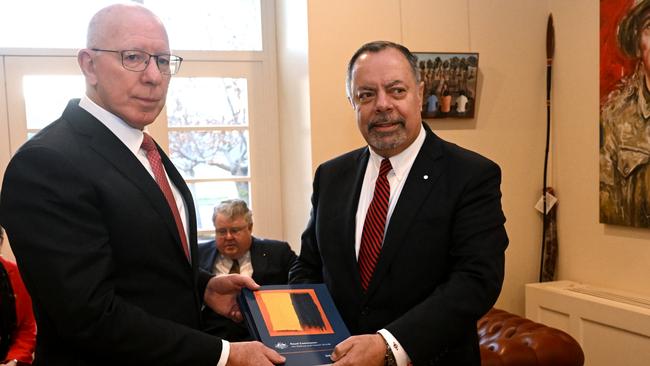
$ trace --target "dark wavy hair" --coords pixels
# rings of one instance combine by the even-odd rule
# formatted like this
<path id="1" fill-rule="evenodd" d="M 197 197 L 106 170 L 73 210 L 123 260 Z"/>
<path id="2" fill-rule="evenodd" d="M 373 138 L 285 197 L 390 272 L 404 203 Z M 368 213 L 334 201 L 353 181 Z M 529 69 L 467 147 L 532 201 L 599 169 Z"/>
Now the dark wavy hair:
<path id="1" fill-rule="evenodd" d="M 643 0 L 631 8 L 619 23 L 617 31 L 617 38 L 619 47 L 624 54 L 628 57 L 635 59 L 639 57 L 639 38 L 643 20 L 645 15 L 650 11 L 650 1 L 646 0 Z"/>

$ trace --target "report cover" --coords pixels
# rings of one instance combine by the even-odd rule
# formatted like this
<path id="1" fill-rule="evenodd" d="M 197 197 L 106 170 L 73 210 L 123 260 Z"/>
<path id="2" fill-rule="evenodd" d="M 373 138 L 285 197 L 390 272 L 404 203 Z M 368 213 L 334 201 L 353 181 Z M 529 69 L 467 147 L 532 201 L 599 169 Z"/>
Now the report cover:
<path id="1" fill-rule="evenodd" d="M 283 285 L 261 286 L 260 290 L 253 291 L 243 288 L 239 301 L 240 306 L 252 335 L 267 346 L 275 350 L 286 358 L 285 366 L 306 366 L 327 365 L 331 364 L 330 355 L 336 345 L 350 336 L 349 332 L 336 308 L 325 284 L 310 284 L 308 285 Z"/>

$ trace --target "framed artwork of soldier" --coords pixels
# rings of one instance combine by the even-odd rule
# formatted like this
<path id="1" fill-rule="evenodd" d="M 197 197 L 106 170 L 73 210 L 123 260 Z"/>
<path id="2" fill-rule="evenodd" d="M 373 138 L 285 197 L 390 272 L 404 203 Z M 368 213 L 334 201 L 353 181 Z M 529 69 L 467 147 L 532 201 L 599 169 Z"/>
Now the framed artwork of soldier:
<path id="1" fill-rule="evenodd" d="M 599 215 L 601 223 L 645 228 L 650 228 L 650 128 L 648 122 L 650 115 L 650 0 L 600 0 L 600 118 L 599 165 L 600 169 L 599 186 Z"/>
<path id="2" fill-rule="evenodd" d="M 479 57 L 478 53 L 455 53 L 441 52 L 435 53 L 413 52 L 418 59 L 420 78 L 425 84 L 422 111 L 422 118 L 474 118 L 476 103 L 476 92 L 478 73 L 478 63 Z"/>

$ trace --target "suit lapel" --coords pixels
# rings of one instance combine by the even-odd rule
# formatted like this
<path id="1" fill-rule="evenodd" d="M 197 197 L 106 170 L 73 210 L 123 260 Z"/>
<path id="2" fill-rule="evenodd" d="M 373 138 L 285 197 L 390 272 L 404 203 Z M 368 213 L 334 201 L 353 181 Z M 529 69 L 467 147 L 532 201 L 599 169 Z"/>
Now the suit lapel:
<path id="1" fill-rule="evenodd" d="M 216 262 L 217 262 L 219 253 L 216 244 L 217 246 L 216 241 L 217 240 L 209 242 L 213 244 L 211 244 L 210 249 L 208 253 L 209 254 L 208 265 L 206 271 L 207 271 L 214 274 Z"/>
<path id="2" fill-rule="evenodd" d="M 389 267 L 392 260 L 399 250 L 410 225 L 421 210 L 426 196 L 428 196 L 441 176 L 443 169 L 442 150 L 442 146 L 438 137 L 425 127 L 426 133 L 425 141 L 412 166 L 390 219 L 378 262 L 372 277 L 367 293 L 367 298 L 378 288 Z"/>
<path id="3" fill-rule="evenodd" d="M 356 238 L 356 214 L 358 206 L 360 194 L 367 165 L 370 156 L 368 148 L 364 148 L 358 158 L 355 165 L 355 169 L 353 173 L 353 189 L 345 191 L 340 198 L 349 205 L 343 210 L 350 213 L 346 218 L 343 240 L 337 241 L 342 245 L 341 252 L 346 261 L 345 269 L 349 271 L 351 275 L 349 278 L 354 278 L 354 285 L 357 289 L 356 293 L 363 293 L 360 277 L 356 252 L 355 248 Z M 346 184 L 341 184 L 341 186 L 349 186 Z M 346 243 L 351 243 L 351 245 L 346 245 Z"/>
<path id="4" fill-rule="evenodd" d="M 158 146 L 159 153 L 166 172 L 172 182 L 182 195 L 185 205 L 187 213 L 187 225 L 189 232 L 189 236 L 190 256 L 192 264 L 198 263 L 198 246 L 196 232 L 197 234 L 195 207 L 191 193 L 183 178 L 164 151 Z M 180 238 L 172 215 L 168 215 L 171 217 L 173 227 L 171 228 L 179 244 L 178 246 L 182 251 Z M 159 188 L 158 191 L 162 194 Z M 171 212 L 168 208 L 169 213 L 171 214 Z M 183 251 L 183 256 L 185 256 Z"/>
<path id="5" fill-rule="evenodd" d="M 166 225 L 175 239 L 180 254 L 185 258 L 177 228 L 172 213 L 162 192 L 155 181 L 134 155 L 108 128 L 89 113 L 78 106 L 78 100 L 72 100 L 64 111 L 63 117 L 81 134 L 87 137 L 89 147 L 101 156 L 134 185 L 139 188 Z M 159 149 L 164 166 L 173 182 L 183 195 L 189 215 L 188 220 L 191 234 L 190 238 L 192 257 L 192 262 L 196 263 L 197 258 L 196 235 L 196 225 L 194 217 L 194 206 L 185 182 L 181 183 L 177 179 L 183 180 L 165 154 Z"/>
<path id="6" fill-rule="evenodd" d="M 253 237 L 251 246 L 250 250 L 251 262 L 253 269 L 253 278 L 256 282 L 260 283 L 267 282 L 263 280 L 267 273 L 268 261 L 268 256 L 264 249 L 260 246 L 255 237 Z"/>

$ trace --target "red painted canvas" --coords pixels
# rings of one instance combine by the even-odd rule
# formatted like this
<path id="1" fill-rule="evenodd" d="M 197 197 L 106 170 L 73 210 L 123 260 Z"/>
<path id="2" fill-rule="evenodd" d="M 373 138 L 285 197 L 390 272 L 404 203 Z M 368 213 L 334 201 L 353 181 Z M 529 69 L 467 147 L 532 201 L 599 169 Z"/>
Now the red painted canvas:
<path id="1" fill-rule="evenodd" d="M 600 223 L 645 228 L 650 228 L 650 0 L 601 0 L 600 39 L 600 147 L 599 156 L 600 176 L 599 189 Z"/>
<path id="2" fill-rule="evenodd" d="M 629 10 L 633 4 L 635 0 L 600 0 L 600 96 L 601 106 L 607 96 L 625 75 L 630 75 L 634 70 L 635 61 L 625 57 L 622 53 L 617 45 L 616 34 L 618 23 Z"/>

